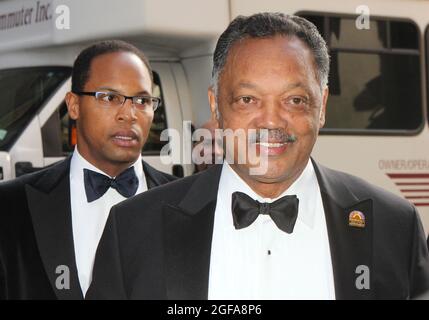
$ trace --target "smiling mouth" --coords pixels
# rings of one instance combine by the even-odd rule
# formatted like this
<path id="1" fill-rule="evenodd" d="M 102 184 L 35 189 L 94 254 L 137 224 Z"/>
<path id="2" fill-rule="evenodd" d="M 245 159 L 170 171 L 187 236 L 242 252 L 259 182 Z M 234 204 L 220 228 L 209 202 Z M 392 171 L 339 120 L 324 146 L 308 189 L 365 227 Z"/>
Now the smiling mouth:
<path id="1" fill-rule="evenodd" d="M 261 155 L 272 156 L 279 156 L 287 152 L 289 145 L 293 143 L 289 142 L 262 142 L 260 141 L 255 143 L 256 148 L 257 152 Z"/>
<path id="2" fill-rule="evenodd" d="M 261 142 L 256 143 L 259 144 L 261 146 L 268 148 L 276 148 L 281 147 L 287 144 L 288 143 L 275 143 Z"/>

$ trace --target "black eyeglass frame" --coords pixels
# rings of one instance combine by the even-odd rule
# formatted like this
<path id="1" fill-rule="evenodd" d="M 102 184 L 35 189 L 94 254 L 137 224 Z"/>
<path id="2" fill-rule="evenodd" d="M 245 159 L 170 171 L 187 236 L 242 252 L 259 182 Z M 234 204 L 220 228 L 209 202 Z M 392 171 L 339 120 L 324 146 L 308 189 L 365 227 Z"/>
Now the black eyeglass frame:
<path id="1" fill-rule="evenodd" d="M 153 103 L 153 107 L 152 108 L 155 112 L 161 103 L 161 99 L 160 98 L 147 95 L 133 96 L 127 96 L 116 92 L 102 91 L 89 92 L 81 91 L 71 91 L 75 94 L 80 95 L 91 96 L 95 97 L 98 102 L 97 96 L 100 94 L 112 94 L 120 96 L 124 98 L 123 102 L 121 104 L 122 107 L 128 98 L 129 99 L 131 100 L 133 105 L 140 105 L 134 101 L 137 98 L 146 98 L 151 99 L 152 103 Z"/>

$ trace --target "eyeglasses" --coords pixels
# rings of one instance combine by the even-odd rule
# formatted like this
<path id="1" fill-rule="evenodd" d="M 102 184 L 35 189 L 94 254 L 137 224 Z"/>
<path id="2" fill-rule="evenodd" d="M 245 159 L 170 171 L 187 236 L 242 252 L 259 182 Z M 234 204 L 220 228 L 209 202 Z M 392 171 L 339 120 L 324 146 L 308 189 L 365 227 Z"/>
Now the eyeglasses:
<path id="1" fill-rule="evenodd" d="M 94 96 L 99 103 L 108 107 L 118 107 L 123 105 L 127 99 L 131 100 L 133 105 L 140 111 L 144 111 L 151 108 L 154 111 L 160 106 L 161 99 L 157 97 L 147 96 L 126 96 L 118 93 L 112 92 L 72 92 L 78 95 Z"/>

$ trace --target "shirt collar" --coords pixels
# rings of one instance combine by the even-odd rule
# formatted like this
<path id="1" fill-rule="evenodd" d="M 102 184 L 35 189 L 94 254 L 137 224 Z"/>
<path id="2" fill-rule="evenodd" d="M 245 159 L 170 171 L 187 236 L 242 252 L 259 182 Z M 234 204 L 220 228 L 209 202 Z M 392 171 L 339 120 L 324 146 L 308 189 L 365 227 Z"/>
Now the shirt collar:
<path id="1" fill-rule="evenodd" d="M 233 170 L 229 164 L 225 161 L 223 165 L 219 189 L 222 190 L 226 190 L 224 194 L 231 197 L 233 192 L 239 191 L 245 193 L 252 198 L 261 202 L 273 202 L 282 197 L 288 195 L 296 195 L 299 200 L 299 207 L 298 220 L 300 220 L 312 229 L 314 225 L 316 198 L 320 191 L 313 165 L 310 158 L 305 168 L 301 174 L 293 183 L 293 184 L 278 197 L 272 199 L 263 197 L 258 194 Z"/>

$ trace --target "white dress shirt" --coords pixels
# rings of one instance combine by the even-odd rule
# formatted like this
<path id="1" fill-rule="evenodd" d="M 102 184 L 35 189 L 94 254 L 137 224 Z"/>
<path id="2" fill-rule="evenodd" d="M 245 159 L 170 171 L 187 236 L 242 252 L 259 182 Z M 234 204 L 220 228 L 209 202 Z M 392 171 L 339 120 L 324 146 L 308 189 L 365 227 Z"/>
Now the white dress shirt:
<path id="1" fill-rule="evenodd" d="M 112 206 L 126 199 L 113 188 L 109 188 L 107 192 L 100 198 L 88 204 L 86 196 L 84 182 L 84 173 L 83 169 L 88 169 L 108 176 L 110 176 L 91 164 L 80 155 L 76 147 L 71 160 L 70 169 L 70 190 L 72 222 L 75 256 L 79 280 L 84 297 L 92 279 L 92 273 L 94 260 L 97 247 L 105 226 L 108 215 Z M 147 190 L 147 185 L 143 169 L 141 155 L 133 165 L 136 174 L 138 178 L 139 184 L 136 194 L 140 193 Z"/>
<path id="2" fill-rule="evenodd" d="M 323 205 L 319 187 L 312 163 L 309 161 L 305 169 L 298 179 L 279 197 L 275 199 L 266 199 L 255 193 L 235 172 L 225 161 L 223 165 L 217 197 L 217 203 L 215 214 L 209 276 L 209 299 L 335 299 L 334 283 L 331 257 Z M 296 194 L 299 199 L 299 206 L 298 217 L 292 234 L 288 234 L 280 230 L 274 223 L 269 215 L 259 215 L 256 221 L 246 228 L 238 230 L 234 229 L 231 207 L 232 192 L 240 191 L 261 202 L 272 202 L 283 196 Z"/>

